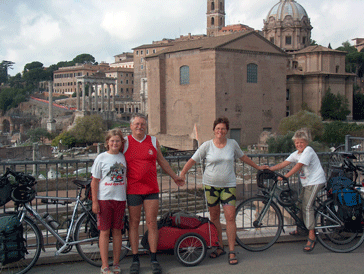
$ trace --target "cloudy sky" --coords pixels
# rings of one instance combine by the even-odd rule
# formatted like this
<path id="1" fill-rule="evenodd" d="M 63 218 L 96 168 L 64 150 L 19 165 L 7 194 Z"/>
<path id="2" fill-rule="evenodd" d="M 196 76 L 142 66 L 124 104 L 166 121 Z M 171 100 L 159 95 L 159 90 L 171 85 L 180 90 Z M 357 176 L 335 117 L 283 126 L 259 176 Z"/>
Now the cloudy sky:
<path id="1" fill-rule="evenodd" d="M 175 38 L 189 33 L 194 34 L 206 34 L 206 0 L 0 0 L 0 61 L 8 60 L 16 63 L 9 72 L 10 76 L 22 71 L 25 64 L 35 61 L 41 62 L 46 66 L 63 61 L 69 61 L 79 54 L 88 53 L 94 56 L 98 62 L 104 61 L 113 63 L 115 55 L 129 51 L 135 47 L 165 38 Z M 305 9 L 310 17 L 313 28 L 311 38 L 326 47 L 330 42 L 333 48 L 339 47 L 343 42 L 348 40 L 353 44 L 352 38 L 364 37 L 364 30 L 362 22 L 362 13 L 364 9 L 364 0 L 297 0 Z M 263 22 L 269 11 L 280 0 L 226 0 L 226 25 L 240 23 L 261 30 L 263 26 Z"/>

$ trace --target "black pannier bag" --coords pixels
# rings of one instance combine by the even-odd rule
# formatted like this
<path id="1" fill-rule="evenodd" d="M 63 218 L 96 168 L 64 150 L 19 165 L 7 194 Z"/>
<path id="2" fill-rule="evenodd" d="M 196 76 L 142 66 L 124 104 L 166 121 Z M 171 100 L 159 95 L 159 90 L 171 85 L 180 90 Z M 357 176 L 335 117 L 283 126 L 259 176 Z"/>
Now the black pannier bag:
<path id="1" fill-rule="evenodd" d="M 19 218 L 15 215 L 4 215 L 0 217 L 0 264 L 3 266 L 10 263 L 18 261 L 24 258 L 27 251 L 25 245 L 25 240 L 23 237 L 23 227 L 19 220 Z"/>
<path id="2" fill-rule="evenodd" d="M 6 178 L 4 178 L 0 180 L 0 206 L 2 206 L 4 205 L 11 200 L 11 197 L 12 187 L 8 179 Z"/>

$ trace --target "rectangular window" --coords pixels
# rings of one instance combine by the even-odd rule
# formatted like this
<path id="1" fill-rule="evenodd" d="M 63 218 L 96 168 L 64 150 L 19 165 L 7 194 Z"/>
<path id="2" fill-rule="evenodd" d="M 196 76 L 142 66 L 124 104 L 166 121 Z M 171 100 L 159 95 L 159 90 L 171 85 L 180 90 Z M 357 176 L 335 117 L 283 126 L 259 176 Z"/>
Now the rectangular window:
<path id="1" fill-rule="evenodd" d="M 258 66 L 255 64 L 251 63 L 247 65 L 247 82 L 250 83 L 257 83 L 258 69 L 257 71 Z"/>
<path id="2" fill-rule="evenodd" d="M 302 37 L 302 44 L 306 44 L 306 37 Z"/>
<path id="3" fill-rule="evenodd" d="M 286 36 L 286 45 L 291 45 L 292 40 L 291 42 L 291 36 Z"/>
<path id="4" fill-rule="evenodd" d="M 286 91 L 286 100 L 289 101 L 290 99 L 290 91 L 288 88 Z"/>
<path id="5" fill-rule="evenodd" d="M 182 66 L 180 69 L 180 85 L 185 85 L 189 84 L 190 79 L 189 66 Z"/>

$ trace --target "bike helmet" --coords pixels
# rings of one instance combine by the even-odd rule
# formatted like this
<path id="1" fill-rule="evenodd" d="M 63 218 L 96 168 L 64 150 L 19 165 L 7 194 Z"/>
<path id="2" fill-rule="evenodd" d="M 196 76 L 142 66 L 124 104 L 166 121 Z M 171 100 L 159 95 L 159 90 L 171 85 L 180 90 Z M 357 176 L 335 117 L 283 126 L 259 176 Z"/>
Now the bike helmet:
<path id="1" fill-rule="evenodd" d="M 15 202 L 22 203 L 26 203 L 31 201 L 35 198 L 36 192 L 35 190 L 30 187 L 26 186 L 19 186 L 12 191 L 11 195 L 11 199 Z"/>
<path id="2" fill-rule="evenodd" d="M 286 189 L 288 190 L 282 190 L 279 194 L 277 198 L 280 205 L 281 204 L 283 206 L 292 206 L 296 203 L 298 199 L 298 195 L 297 191 L 290 189 Z"/>

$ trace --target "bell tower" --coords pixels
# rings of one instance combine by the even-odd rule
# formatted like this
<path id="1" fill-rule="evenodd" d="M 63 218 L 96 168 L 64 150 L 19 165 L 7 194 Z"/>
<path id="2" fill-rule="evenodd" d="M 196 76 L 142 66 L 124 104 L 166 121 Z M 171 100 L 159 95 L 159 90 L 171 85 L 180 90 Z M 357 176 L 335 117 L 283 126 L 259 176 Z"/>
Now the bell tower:
<path id="1" fill-rule="evenodd" d="M 207 36 L 216 36 L 218 35 L 218 31 L 222 29 L 225 25 L 225 0 L 207 0 Z"/>

